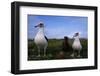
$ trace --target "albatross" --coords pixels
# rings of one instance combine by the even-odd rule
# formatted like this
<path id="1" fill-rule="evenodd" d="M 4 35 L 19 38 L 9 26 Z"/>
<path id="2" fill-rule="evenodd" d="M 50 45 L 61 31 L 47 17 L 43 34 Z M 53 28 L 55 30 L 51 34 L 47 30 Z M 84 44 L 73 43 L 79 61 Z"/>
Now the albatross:
<path id="1" fill-rule="evenodd" d="M 72 45 L 73 51 L 72 57 L 76 56 L 75 55 L 75 51 L 76 52 L 78 53 L 77 56 L 78 57 L 80 57 L 80 52 L 82 48 L 82 46 L 79 39 L 79 33 L 75 33 L 73 37 L 74 39 L 74 41 Z"/>
<path id="2" fill-rule="evenodd" d="M 34 41 L 38 49 L 38 57 L 40 57 L 40 50 L 43 50 L 44 52 L 44 56 L 46 56 L 46 51 L 48 44 L 48 40 L 44 33 L 44 26 L 43 22 L 40 22 L 39 24 L 34 27 L 37 28 L 38 26 L 38 31 L 34 39 Z"/>

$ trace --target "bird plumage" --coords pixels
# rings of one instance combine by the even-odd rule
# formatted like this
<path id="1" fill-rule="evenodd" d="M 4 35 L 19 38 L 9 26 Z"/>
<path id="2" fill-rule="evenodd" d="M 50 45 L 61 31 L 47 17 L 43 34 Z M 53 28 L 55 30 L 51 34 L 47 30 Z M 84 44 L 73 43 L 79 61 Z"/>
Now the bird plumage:
<path id="1" fill-rule="evenodd" d="M 35 37 L 34 41 L 36 45 L 42 48 L 46 46 L 47 44 L 47 40 L 45 38 L 43 31 L 42 30 L 44 29 L 39 28 L 39 30 Z"/>
<path id="2" fill-rule="evenodd" d="M 82 48 L 79 38 L 80 37 L 75 37 L 72 47 L 74 50 L 81 50 Z"/>
<path id="3" fill-rule="evenodd" d="M 66 36 L 65 35 L 63 42 L 63 51 L 66 52 L 71 52 L 72 48 L 70 42 L 69 43 L 69 38 Z"/>
<path id="4" fill-rule="evenodd" d="M 45 39 L 47 40 L 48 43 L 48 39 L 45 35 Z"/>
<path id="5" fill-rule="evenodd" d="M 79 39 L 79 33 L 75 33 L 74 37 L 74 41 L 72 45 L 73 51 L 73 52 L 72 56 L 74 56 L 75 52 L 77 52 L 77 56 L 80 57 L 80 52 L 82 48 L 82 46 Z"/>
<path id="6" fill-rule="evenodd" d="M 37 45 L 39 55 L 40 57 L 40 50 L 43 49 L 44 51 L 44 55 L 46 55 L 46 50 L 48 43 L 45 37 L 46 37 L 44 34 L 44 25 L 41 23 L 37 26 L 34 27 L 39 27 L 38 31 L 34 39 L 35 44 Z"/>

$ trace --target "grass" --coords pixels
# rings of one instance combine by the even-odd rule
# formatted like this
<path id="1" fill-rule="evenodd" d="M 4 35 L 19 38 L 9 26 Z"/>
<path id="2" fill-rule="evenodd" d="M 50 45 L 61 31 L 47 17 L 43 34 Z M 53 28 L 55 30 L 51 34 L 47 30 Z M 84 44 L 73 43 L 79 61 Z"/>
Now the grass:
<path id="1" fill-rule="evenodd" d="M 78 57 L 74 57 L 74 58 L 69 55 L 72 53 L 72 49 L 71 51 L 66 51 L 66 52 L 62 50 L 62 47 L 63 39 L 49 39 L 48 44 L 48 46 L 46 51 L 46 55 L 44 58 L 43 53 L 42 49 L 41 51 L 41 57 L 37 57 L 38 53 L 38 50 L 34 42 L 34 40 L 29 39 L 28 42 L 28 60 L 47 60 L 62 59 L 75 59 Z M 89 48 L 87 46 L 88 42 L 87 44 L 87 39 L 80 39 L 80 40 L 82 47 L 81 53 L 81 57 L 78 58 L 88 58 L 88 52 L 87 48 Z M 72 39 L 69 40 L 70 42 L 71 45 L 73 41 Z"/>

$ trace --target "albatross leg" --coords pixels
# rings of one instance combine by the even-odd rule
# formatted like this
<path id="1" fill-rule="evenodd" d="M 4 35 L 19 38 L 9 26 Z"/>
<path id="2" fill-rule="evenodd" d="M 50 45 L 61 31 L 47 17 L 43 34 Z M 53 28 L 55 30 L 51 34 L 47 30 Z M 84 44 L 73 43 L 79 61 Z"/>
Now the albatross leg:
<path id="1" fill-rule="evenodd" d="M 72 51 L 74 52 L 70 55 L 72 58 L 75 57 L 75 51 L 74 53 L 75 50 Z"/>
<path id="2" fill-rule="evenodd" d="M 47 46 L 45 47 L 44 48 L 44 58 L 46 55 L 46 50 Z"/>
<path id="3" fill-rule="evenodd" d="M 38 56 L 36 57 L 40 57 L 40 48 L 38 46 Z"/>
<path id="4" fill-rule="evenodd" d="M 78 56 L 76 57 L 81 57 L 80 54 L 80 49 L 78 52 Z"/>
<path id="5" fill-rule="evenodd" d="M 74 57 L 75 56 L 73 52 L 71 55 L 71 57 Z"/>

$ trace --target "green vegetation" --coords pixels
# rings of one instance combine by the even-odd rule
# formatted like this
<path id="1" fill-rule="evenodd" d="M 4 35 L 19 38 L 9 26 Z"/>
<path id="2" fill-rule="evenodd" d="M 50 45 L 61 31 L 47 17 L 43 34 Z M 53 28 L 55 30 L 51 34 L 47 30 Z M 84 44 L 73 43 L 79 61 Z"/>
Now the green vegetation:
<path id="1" fill-rule="evenodd" d="M 34 40 L 29 39 L 28 42 L 28 60 L 46 60 L 61 59 L 76 59 L 77 57 L 72 58 L 70 55 L 71 55 L 72 51 L 73 50 L 67 51 L 66 52 L 62 50 L 62 47 L 63 39 L 49 39 L 48 44 L 48 46 L 46 52 L 46 57 L 43 56 L 43 52 L 45 51 L 41 50 L 41 57 L 37 57 L 38 53 L 38 50 L 34 42 Z M 88 42 L 87 44 L 87 39 L 80 39 L 82 46 L 81 55 L 82 56 L 78 58 L 87 58 L 88 56 L 88 48 L 87 50 L 88 47 L 87 46 Z M 72 45 L 73 40 L 71 39 L 69 40 L 71 45 Z"/>

